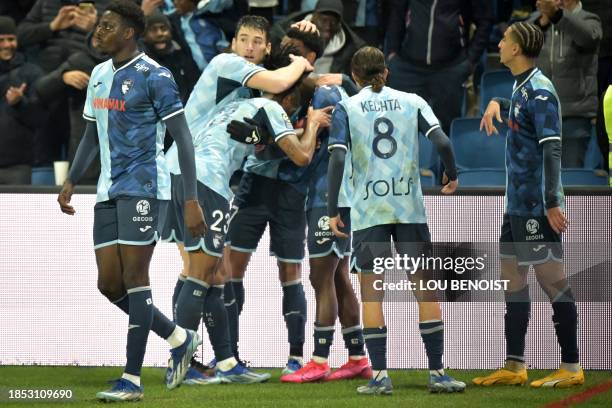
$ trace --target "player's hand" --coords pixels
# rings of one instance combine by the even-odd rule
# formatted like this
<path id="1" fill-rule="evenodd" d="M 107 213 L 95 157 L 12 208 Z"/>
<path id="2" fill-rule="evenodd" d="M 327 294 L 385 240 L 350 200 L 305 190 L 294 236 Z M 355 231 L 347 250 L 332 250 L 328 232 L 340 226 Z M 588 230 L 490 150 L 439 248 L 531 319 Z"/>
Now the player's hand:
<path id="1" fill-rule="evenodd" d="M 71 198 L 74 191 L 74 186 L 70 180 L 66 180 L 63 185 L 61 190 L 58 196 L 57 200 L 60 206 L 61 211 L 66 214 L 70 215 L 74 215 L 75 211 L 74 207 L 70 204 Z"/>
<path id="2" fill-rule="evenodd" d="M 5 97 L 8 104 L 12 106 L 18 104 L 22 99 L 27 87 L 27 83 L 23 83 L 18 87 L 10 86 L 6 92 Z"/>
<path id="3" fill-rule="evenodd" d="M 331 229 L 335 236 L 339 237 L 340 238 L 348 238 L 348 235 L 339 230 L 345 226 L 339 214 L 337 216 L 330 218 L 329 224 Z"/>
<path id="4" fill-rule="evenodd" d="M 325 74 L 319 75 L 317 79 L 316 80 L 316 86 L 324 86 L 326 85 L 331 86 L 335 85 L 340 86 L 342 85 L 342 78 L 343 80 L 342 74 L 338 74 L 330 73 L 329 74 Z"/>
<path id="5" fill-rule="evenodd" d="M 70 86 L 79 90 L 84 90 L 87 86 L 90 78 L 88 74 L 82 71 L 76 70 L 68 71 L 63 73 L 62 77 L 63 81 L 66 85 Z"/>
<path id="6" fill-rule="evenodd" d="M 196 199 L 185 201 L 184 208 L 184 217 L 185 225 L 190 232 L 193 237 L 200 237 L 204 235 L 207 231 L 207 226 L 204 217 L 202 209 Z"/>
<path id="7" fill-rule="evenodd" d="M 494 133 L 498 135 L 498 131 L 493 122 L 494 117 L 497 121 L 497 122 L 502 123 L 501 112 L 500 104 L 496 101 L 492 100 L 488 105 L 485 111 L 482 119 L 480 123 L 480 130 L 482 131 L 484 126 L 487 135 L 489 136 Z"/>
<path id="8" fill-rule="evenodd" d="M 158 9 L 158 8 L 164 4 L 163 0 L 143 0 L 141 6 L 141 8 L 146 17 L 147 16 L 148 16 Z"/>
<path id="9" fill-rule="evenodd" d="M 566 231 L 569 224 L 567 219 L 560 207 L 555 207 L 553 208 L 547 209 L 547 215 L 548 221 L 552 229 L 558 234 L 562 233 Z"/>
<path id="10" fill-rule="evenodd" d="M 264 128 L 254 119 L 244 117 L 243 121 L 233 120 L 226 126 L 226 131 L 230 134 L 230 138 L 241 143 L 254 145 L 267 144 L 271 138 L 268 131 Z"/>
<path id="11" fill-rule="evenodd" d="M 458 186 L 458 179 L 451 181 L 449 179 L 445 172 L 444 174 L 443 172 L 442 183 L 444 186 L 441 190 L 442 194 L 448 195 L 453 194 L 456 190 Z"/>
<path id="12" fill-rule="evenodd" d="M 305 20 L 301 20 L 301 21 L 292 24 L 290 28 L 296 28 L 299 30 L 304 32 L 317 33 L 319 32 L 317 26 L 310 21 Z"/>
<path id="13" fill-rule="evenodd" d="M 298 56 L 291 54 L 289 56 L 292 63 L 300 63 L 302 64 L 304 68 L 304 72 L 310 72 L 314 70 L 314 68 L 307 59 L 301 56 Z"/>
<path id="14" fill-rule="evenodd" d="M 331 111 L 335 108 L 331 105 L 321 109 L 313 109 L 312 106 L 309 107 L 307 115 L 307 125 L 317 124 L 319 128 L 328 128 L 331 124 Z"/>
<path id="15" fill-rule="evenodd" d="M 55 32 L 67 29 L 73 26 L 76 13 L 78 6 L 63 6 L 58 12 L 58 13 L 49 25 L 50 29 Z"/>

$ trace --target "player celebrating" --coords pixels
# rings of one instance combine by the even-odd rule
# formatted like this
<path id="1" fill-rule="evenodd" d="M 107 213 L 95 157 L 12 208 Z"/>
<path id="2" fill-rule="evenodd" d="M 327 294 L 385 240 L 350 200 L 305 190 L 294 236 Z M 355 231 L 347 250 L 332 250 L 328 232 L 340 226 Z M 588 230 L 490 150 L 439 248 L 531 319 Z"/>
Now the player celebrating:
<path id="1" fill-rule="evenodd" d="M 372 250 L 378 256 L 390 256 L 392 238 L 399 254 L 417 257 L 430 253 L 431 247 L 420 183 L 418 160 L 418 132 L 425 134 L 436 146 L 446 169 L 442 194 L 452 194 L 457 187 L 455 163 L 449 140 L 440 128 L 438 121 L 425 101 L 416 95 L 400 92 L 384 86 L 388 74 L 383 53 L 374 47 L 362 47 L 352 58 L 352 75 L 358 85 L 364 87 L 357 95 L 339 102 L 333 112 L 329 146 L 331 154 L 328 172 L 328 211 L 332 231 L 337 237 L 348 238 L 340 229 L 345 226 L 339 215 L 338 198 L 343 176 L 346 151 L 350 149 L 353 174 L 352 183 L 351 214 L 355 256 L 353 260 L 355 269 L 360 273 L 363 306 L 364 336 L 373 369 L 372 377 L 368 384 L 356 389 L 359 394 L 392 394 L 392 384 L 386 369 L 386 329 L 382 305 L 383 292 L 375 292 L 373 282 L 380 277 L 373 275 Z M 462 391 L 466 385 L 444 374 L 442 362 L 443 346 L 443 324 L 439 305 L 433 293 L 416 291 L 415 295 L 419 304 L 419 326 L 428 357 L 430 373 L 429 388 L 432 392 L 449 392 Z M 414 275 L 420 278 L 423 274 L 421 270 Z"/>
<path id="2" fill-rule="evenodd" d="M 137 39 L 144 29 L 144 14 L 133 1 L 125 0 L 111 3 L 101 18 L 94 34 L 102 52 L 109 55 L 111 59 L 95 67 L 90 78 L 83 116 L 88 122 L 83 140 L 80 144 L 69 176 L 57 198 L 63 212 L 72 215 L 75 211 L 70 202 L 74 187 L 95 155 L 99 144 L 102 170 L 97 189 L 97 203 L 94 210 L 94 245 L 98 270 L 98 288 L 107 298 L 129 315 L 127 346 L 127 362 L 124 373 L 110 390 L 96 394 L 98 399 L 109 401 L 129 401 L 141 399 L 144 391 L 140 383 L 140 374 L 150 328 L 167 340 L 172 348 L 170 389 L 178 386 L 186 373 L 191 358 L 201 340 L 198 334 L 175 325 L 153 306 L 149 284 L 148 269 L 170 194 L 170 177 L 163 154 L 163 141 L 166 125 L 176 141 L 185 182 L 184 209 L 185 224 L 193 236 L 200 236 L 206 228 L 196 194 L 194 152 L 177 87 L 169 71 L 138 51 Z"/>
<path id="3" fill-rule="evenodd" d="M 584 374 L 579 364 L 577 341 L 577 312 L 574 298 L 563 270 L 561 236 L 567 227 L 567 220 L 563 212 L 564 200 L 560 178 L 561 160 L 561 110 L 559 100 L 552 84 L 535 66 L 534 62 L 541 50 L 544 40 L 543 32 L 535 25 L 519 21 L 508 28 L 499 44 L 501 62 L 509 68 L 516 80 L 511 100 L 494 98 L 489 104 L 481 122 L 488 135 L 498 132 L 493 123 L 493 118 L 501 122 L 500 109 L 509 110 L 509 127 L 506 145 L 506 169 L 507 175 L 504 216 L 500 239 L 501 279 L 509 279 L 508 289 L 505 294 L 506 305 L 505 326 L 506 348 L 507 353 L 505 367 L 487 376 L 474 378 L 474 384 L 485 386 L 501 384 L 524 384 L 527 380 L 524 357 L 525 339 L 530 313 L 529 289 L 527 283 L 528 266 L 533 265 L 539 283 L 552 302 L 554 327 L 561 349 L 561 366 L 559 370 L 539 380 L 531 382 L 531 387 L 567 387 L 584 384 Z"/>

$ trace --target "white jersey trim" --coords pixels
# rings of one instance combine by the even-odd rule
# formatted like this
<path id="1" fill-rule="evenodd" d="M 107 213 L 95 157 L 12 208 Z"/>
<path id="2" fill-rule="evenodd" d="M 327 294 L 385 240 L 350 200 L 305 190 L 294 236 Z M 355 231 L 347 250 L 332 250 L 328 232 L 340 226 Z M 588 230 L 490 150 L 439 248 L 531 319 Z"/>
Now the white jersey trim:
<path id="1" fill-rule="evenodd" d="M 165 116 L 166 117 L 161 118 L 162 121 L 166 121 L 168 119 L 172 117 L 180 114 L 184 112 L 184 109 L 182 108 L 170 114 Z"/>
<path id="2" fill-rule="evenodd" d="M 295 131 L 289 131 L 289 130 L 281 133 L 275 137 L 274 141 L 277 142 L 282 138 L 291 135 L 296 135 Z"/>
<path id="3" fill-rule="evenodd" d="M 429 137 L 429 134 L 436 129 L 440 128 L 440 124 L 432 126 L 427 132 L 426 131 L 425 137 Z"/>
<path id="4" fill-rule="evenodd" d="M 540 140 L 539 143 L 540 144 L 541 144 L 546 141 L 553 140 L 561 140 L 561 137 L 559 136 L 550 136 L 552 137 L 547 137 Z"/>

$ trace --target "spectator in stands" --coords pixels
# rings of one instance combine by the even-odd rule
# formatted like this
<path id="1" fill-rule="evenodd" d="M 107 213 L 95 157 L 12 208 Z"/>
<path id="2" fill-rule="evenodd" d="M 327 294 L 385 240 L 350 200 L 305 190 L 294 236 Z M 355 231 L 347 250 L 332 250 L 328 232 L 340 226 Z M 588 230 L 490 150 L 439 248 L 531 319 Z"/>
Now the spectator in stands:
<path id="1" fill-rule="evenodd" d="M 173 0 L 142 0 L 141 4 L 141 8 L 146 17 L 150 15 L 157 11 L 163 12 L 165 14 L 172 14 L 175 10 L 174 4 Z"/>
<path id="2" fill-rule="evenodd" d="M 17 24 L 23 20 L 32 7 L 36 0 L 14 0 L 12 1 L 4 1 L 0 2 L 0 15 L 4 16 L 8 16 L 14 19 Z"/>
<path id="3" fill-rule="evenodd" d="M 541 27 L 545 35 L 545 42 L 536 64 L 553 83 L 557 91 L 561 103 L 563 119 L 562 128 L 563 145 L 562 154 L 562 168 L 583 168 L 585 154 L 591 133 L 592 119 L 596 117 L 598 100 L 597 89 L 597 62 L 598 49 L 602 36 L 601 22 L 598 16 L 583 9 L 580 0 L 538 0 L 537 5 L 538 10 L 528 19 Z"/>
<path id="4" fill-rule="evenodd" d="M 17 52 L 16 24 L 12 18 L 5 16 L 0 16 L 0 147 L 0 184 L 30 184 L 31 178 L 31 155 L 33 134 L 43 119 L 43 112 L 39 107 L 33 87 L 34 81 L 42 74 L 42 70 L 37 66 L 26 62 L 24 56 Z"/>
<path id="5" fill-rule="evenodd" d="M 609 150 L 608 136 L 604 125 L 603 104 L 604 95 L 609 85 L 612 85 L 612 24 L 605 24 L 605 22 L 612 22 L 612 6 L 609 0 L 583 0 L 583 4 L 585 9 L 599 16 L 602 23 L 602 34 L 603 34 L 599 49 L 598 68 L 598 89 L 597 94 L 599 97 L 597 123 L 597 134 L 599 146 L 604 158 L 608 156 Z M 604 168 L 609 171 L 607 158 L 604 162 Z"/>
<path id="6" fill-rule="evenodd" d="M 275 25 L 272 32 L 273 44 L 277 44 L 289 28 L 291 24 L 304 19 L 309 20 L 316 25 L 320 32 L 325 44 L 324 54 L 315 63 L 314 72 L 318 74 L 333 73 L 344 73 L 350 75 L 350 64 L 353 54 L 366 43 L 350 28 L 343 18 L 344 7 L 341 0 L 318 0 L 314 12 L 300 12 L 292 14 Z"/>
<path id="7" fill-rule="evenodd" d="M 172 37 L 170 21 L 165 15 L 158 11 L 156 11 L 146 17 L 146 26 L 143 38 L 144 40 L 144 50 L 149 56 L 172 72 L 174 79 L 178 86 L 182 102 L 186 102 L 192 90 L 200 75 L 199 69 L 189 54 L 184 51 L 180 46 Z"/>
<path id="8" fill-rule="evenodd" d="M 198 9 L 198 0 L 174 0 L 176 12 L 169 16 L 172 28 L 172 38 L 185 50 L 189 52 L 191 57 L 198 67 L 200 71 L 204 70 L 210 60 L 216 56 L 222 50 L 226 48 L 229 44 L 224 32 L 217 23 L 205 13 L 220 13 L 233 3 L 231 0 L 212 0 L 206 3 L 206 7 Z"/>
<path id="9" fill-rule="evenodd" d="M 275 9 L 278 5 L 278 0 L 248 0 L 249 8 L 249 14 L 261 16 L 266 18 L 272 25 L 274 21 Z"/>
<path id="10" fill-rule="evenodd" d="M 99 12 L 105 9 L 110 0 L 95 0 L 95 7 L 91 7 L 92 3 L 79 3 L 75 0 L 37 0 L 28 14 L 18 27 L 18 36 L 21 47 L 40 46 L 37 63 L 47 72 L 56 68 L 72 54 L 77 51 L 84 51 L 87 47 L 85 39 L 95 26 Z"/>
<path id="11" fill-rule="evenodd" d="M 388 56 L 390 75 L 389 86 L 402 91 L 416 93 L 427 101 L 439 119 L 445 132 L 449 133 L 451 120 L 461 115 L 464 91 L 463 85 L 476 66 L 487 45 L 490 32 L 493 23 L 490 0 L 439 0 L 435 2 L 428 0 L 393 0 L 391 4 L 386 40 L 386 49 Z M 470 39 L 469 35 L 471 24 L 475 24 L 476 30 Z"/>
<path id="12" fill-rule="evenodd" d="M 42 102 L 47 105 L 52 105 L 57 99 L 68 100 L 68 105 L 70 124 L 70 131 L 67 148 L 69 162 L 73 160 L 78 146 L 84 133 L 86 123 L 82 117 L 83 108 L 86 97 L 86 92 L 90 74 L 96 65 L 110 58 L 96 49 L 97 44 L 94 35 L 89 35 L 86 41 L 86 48 L 70 55 L 67 60 L 54 70 L 40 78 L 36 83 L 36 90 Z M 96 184 L 100 169 L 99 160 L 93 160 L 92 164 L 82 180 L 81 184 Z"/>

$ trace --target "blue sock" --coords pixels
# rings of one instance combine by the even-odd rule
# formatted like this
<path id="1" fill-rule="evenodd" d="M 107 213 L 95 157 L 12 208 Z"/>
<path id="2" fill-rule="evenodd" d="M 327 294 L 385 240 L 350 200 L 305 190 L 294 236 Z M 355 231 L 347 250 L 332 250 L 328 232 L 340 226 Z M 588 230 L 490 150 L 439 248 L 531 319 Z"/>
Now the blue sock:
<path id="1" fill-rule="evenodd" d="M 530 316 L 530 308 L 529 287 L 526 286 L 522 289 L 515 292 L 505 292 L 506 309 L 506 313 L 504 317 L 505 325 L 506 351 L 506 359 L 524 363 L 525 338 Z"/>
<path id="2" fill-rule="evenodd" d="M 212 346 L 217 362 L 222 361 L 233 356 L 230 341 L 230 336 L 228 326 L 227 314 L 222 296 L 224 290 L 223 285 L 215 286 L 209 288 L 206 296 L 203 309 L 204 315 L 204 321 L 209 335 L 209 339 Z"/>
<path id="3" fill-rule="evenodd" d="M 329 352 L 333 341 L 334 331 L 334 326 L 320 326 L 315 321 L 314 330 L 314 349 L 313 356 L 321 357 L 327 359 L 329 356 Z"/>
<path id="4" fill-rule="evenodd" d="M 230 337 L 230 342 L 233 353 L 237 360 L 239 360 L 238 348 L 239 334 L 239 322 L 238 309 L 232 283 L 228 283 L 224 285 L 224 304 L 226 309 L 228 320 L 228 325 Z"/>
<path id="5" fill-rule="evenodd" d="M 577 310 L 573 294 L 569 286 L 552 301 L 554 326 L 558 341 L 561 348 L 561 362 L 566 363 L 579 363 L 579 357 L 577 339 Z"/>
<path id="6" fill-rule="evenodd" d="M 153 312 L 153 319 L 151 327 L 151 330 L 155 333 L 161 338 L 166 339 L 171 335 L 174 330 L 176 326 L 173 322 L 168 319 L 162 312 L 153 305 L 152 304 Z M 129 297 L 127 294 L 117 300 L 112 302 L 114 304 L 127 314 L 129 315 Z"/>
<path id="7" fill-rule="evenodd" d="M 342 333 L 345 346 L 349 353 L 349 356 L 365 356 L 364 341 L 363 335 L 363 331 L 361 326 L 357 325 L 358 326 L 354 326 L 342 329 Z"/>
<path id="8" fill-rule="evenodd" d="M 282 283 L 283 297 L 282 310 L 288 332 L 288 339 L 290 346 L 290 355 L 303 357 L 303 345 L 305 340 L 306 308 L 306 299 L 301 280 L 288 282 Z"/>
<path id="9" fill-rule="evenodd" d="M 173 321 L 177 322 L 176 321 L 176 307 L 179 295 L 186 279 L 184 276 L 180 275 L 179 276 L 175 285 L 175 286 L 172 297 L 172 309 Z"/>
<path id="10" fill-rule="evenodd" d="M 425 346 L 428 362 L 429 370 L 438 370 L 443 368 L 442 360 L 444 337 L 443 323 L 440 319 L 436 321 L 432 321 L 419 323 L 419 329 Z"/>
<path id="11" fill-rule="evenodd" d="M 153 307 L 150 287 L 139 287 L 128 290 L 129 302 L 129 323 L 127 341 L 127 363 L 125 369 L 125 373 L 137 376 L 140 376 L 143 361 L 145 353 L 148 336 L 153 320 Z"/>
<path id="12" fill-rule="evenodd" d="M 240 315 L 242 311 L 245 300 L 245 291 L 242 279 L 233 279 L 230 281 L 233 290 L 238 312 L 238 315 Z"/>
<path id="13" fill-rule="evenodd" d="M 372 369 L 377 371 L 386 370 L 387 368 L 386 362 L 387 330 L 386 326 L 382 327 L 376 328 L 363 328 L 363 335 L 372 365 Z"/>
<path id="14" fill-rule="evenodd" d="M 176 322 L 180 327 L 197 331 L 200 323 L 205 298 L 208 288 L 208 284 L 195 278 L 188 277 L 185 281 L 177 301 L 176 310 Z"/>

